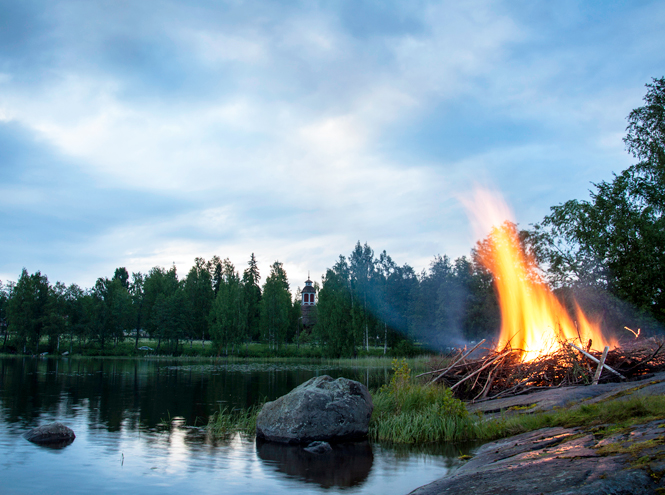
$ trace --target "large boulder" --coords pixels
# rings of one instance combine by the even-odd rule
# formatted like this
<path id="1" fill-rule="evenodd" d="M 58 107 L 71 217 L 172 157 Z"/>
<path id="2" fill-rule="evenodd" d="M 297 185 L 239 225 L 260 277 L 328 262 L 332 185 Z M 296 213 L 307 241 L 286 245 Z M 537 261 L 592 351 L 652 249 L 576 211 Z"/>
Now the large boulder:
<path id="1" fill-rule="evenodd" d="M 74 432 L 66 426 L 58 422 L 40 426 L 35 428 L 24 434 L 24 438 L 31 442 L 52 447 L 63 447 L 73 442 L 75 438 Z"/>
<path id="2" fill-rule="evenodd" d="M 308 443 L 319 440 L 333 442 L 360 440 L 367 436 L 369 422 L 373 409 L 372 399 L 366 387 L 359 382 L 343 378 L 333 380 L 330 376 L 324 375 L 309 380 L 275 401 L 266 403 L 257 417 L 257 437 L 264 440 L 292 444 Z"/>

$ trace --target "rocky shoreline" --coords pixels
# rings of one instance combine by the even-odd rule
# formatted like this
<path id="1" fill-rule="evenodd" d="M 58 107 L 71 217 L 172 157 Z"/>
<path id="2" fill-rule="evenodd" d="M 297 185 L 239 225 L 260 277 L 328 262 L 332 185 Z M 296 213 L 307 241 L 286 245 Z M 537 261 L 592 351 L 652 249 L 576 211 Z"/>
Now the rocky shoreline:
<path id="1" fill-rule="evenodd" d="M 449 475 L 413 491 L 413 495 L 468 494 L 478 495 L 507 493 L 519 495 L 548 494 L 554 495 L 575 494 L 644 494 L 665 493 L 665 420 L 658 420 L 612 431 L 611 425 L 571 428 L 546 428 L 489 443 L 482 446 L 471 460 Z M 619 401 L 638 396 L 665 394 L 665 373 L 660 373 L 640 381 L 546 390 L 527 395 L 469 405 L 471 411 L 480 410 L 489 416 L 501 414 L 522 414 L 549 410 L 556 407 L 574 407 L 606 401 Z"/>

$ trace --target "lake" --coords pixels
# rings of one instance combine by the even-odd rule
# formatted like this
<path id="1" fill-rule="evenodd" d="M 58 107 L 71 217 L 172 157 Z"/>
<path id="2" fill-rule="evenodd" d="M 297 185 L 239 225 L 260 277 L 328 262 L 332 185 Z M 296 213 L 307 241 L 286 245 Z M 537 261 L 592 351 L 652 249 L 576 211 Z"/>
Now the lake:
<path id="1" fill-rule="evenodd" d="M 204 433 L 208 418 L 221 407 L 238 408 L 277 398 L 312 377 L 324 374 L 355 379 L 374 389 L 389 380 L 389 367 L 342 367 L 322 364 L 250 363 L 146 359 L 2 357 L 0 361 L 0 493 L 18 494 L 129 493 L 154 494 L 216 493 L 290 495 L 313 493 L 380 494 L 404 494 L 445 474 L 459 465 L 458 456 L 469 451 L 471 446 L 441 445 L 413 448 L 397 447 L 367 442 L 335 445 L 332 457 L 309 454 L 298 447 L 261 443 L 238 434 L 225 441 L 213 441 Z M 58 420 L 74 430 L 77 436 L 72 444 L 61 450 L 31 444 L 21 436 L 30 428 Z"/>

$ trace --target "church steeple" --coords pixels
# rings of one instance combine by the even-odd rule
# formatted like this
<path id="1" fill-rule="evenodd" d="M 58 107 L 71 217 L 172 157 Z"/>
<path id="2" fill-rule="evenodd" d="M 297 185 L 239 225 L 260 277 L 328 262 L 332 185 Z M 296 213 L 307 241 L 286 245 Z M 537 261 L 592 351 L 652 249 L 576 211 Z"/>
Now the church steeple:
<path id="1" fill-rule="evenodd" d="M 302 290 L 302 305 L 305 306 L 315 305 L 316 303 L 315 299 L 316 293 L 315 289 L 312 282 L 309 277 L 309 272 L 308 274 L 308 278 L 305 282 L 305 286 Z"/>

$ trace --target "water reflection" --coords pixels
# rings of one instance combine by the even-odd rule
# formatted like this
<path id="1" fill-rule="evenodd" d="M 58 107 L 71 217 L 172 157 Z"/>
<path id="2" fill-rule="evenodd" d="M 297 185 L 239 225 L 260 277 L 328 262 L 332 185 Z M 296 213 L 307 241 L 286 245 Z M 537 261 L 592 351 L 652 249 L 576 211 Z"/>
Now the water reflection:
<path id="1" fill-rule="evenodd" d="M 30 424 L 46 412 L 56 415 L 71 415 L 81 408 L 89 410 L 91 424 L 102 425 L 112 431 L 119 431 L 122 427 L 136 428 L 141 425 L 154 426 L 174 415 L 183 416 L 187 425 L 199 425 L 207 423 L 207 418 L 222 406 L 235 407 L 246 407 L 284 395 L 303 382 L 321 374 L 328 374 L 334 378 L 342 376 L 363 381 L 371 387 L 377 387 L 385 382 L 386 368 L 344 368 L 319 364 L 229 363 L 223 360 L 191 363 L 175 361 L 156 360 L 62 358 L 41 359 L 26 357 L 6 357 L 0 359 L 0 412 L 6 421 Z"/>
<path id="2" fill-rule="evenodd" d="M 268 464 L 275 467 L 278 471 L 306 482 L 315 483 L 325 488 L 338 487 L 350 487 L 358 485 L 366 480 L 371 470 L 373 463 L 373 452 L 369 442 L 360 442 L 336 444 L 332 444 L 332 451 L 322 454 L 313 454 L 304 450 L 304 446 L 280 444 L 273 442 L 266 442 L 256 439 L 258 457 Z"/>
<path id="3" fill-rule="evenodd" d="M 11 357 L 0 360 L 0 492 L 35 494 L 60 492 L 69 494 L 140 492 L 144 495 L 235 493 L 283 495 L 336 493 L 359 494 L 403 494 L 442 475 L 457 464 L 460 452 L 456 447 L 445 453 L 433 447 L 428 450 L 400 449 L 365 443 L 334 445 L 332 453 L 320 455 L 310 454 L 298 447 L 256 443 L 253 439 L 236 435 L 224 440 L 211 440 L 205 433 L 206 418 L 221 406 L 244 407 L 265 399 L 272 400 L 312 377 L 321 374 L 358 379 L 376 388 L 384 382 L 387 374 L 384 368 L 343 369 L 324 365 L 229 364 L 224 362 L 193 363 L 113 359 L 37 359 Z M 53 450 L 31 444 L 21 436 L 27 429 L 58 420 L 74 430 L 77 440 L 65 449 Z"/>
<path id="4" fill-rule="evenodd" d="M 41 443 L 34 443 L 37 447 L 46 449 L 55 450 L 59 450 L 64 448 L 70 445 L 74 442 L 74 439 L 66 439 L 57 442 Z M 22 436 L 27 439 L 25 434 Z"/>

